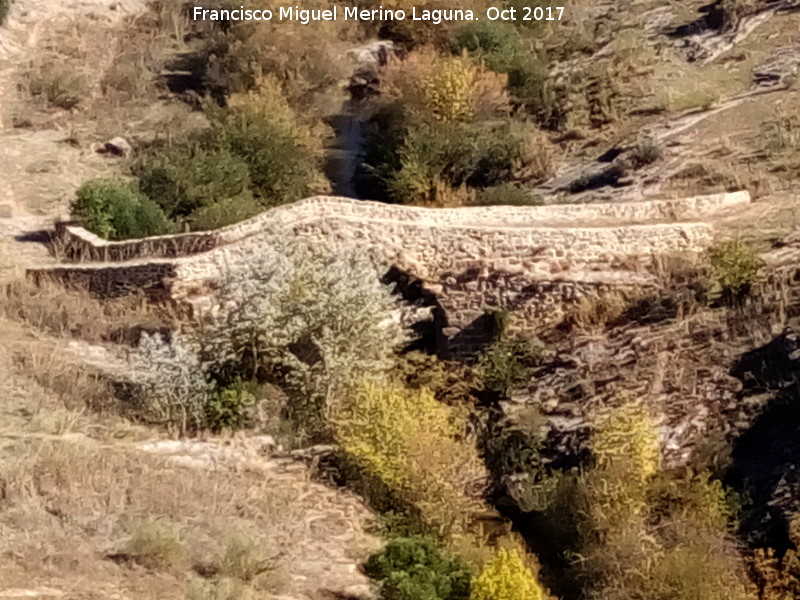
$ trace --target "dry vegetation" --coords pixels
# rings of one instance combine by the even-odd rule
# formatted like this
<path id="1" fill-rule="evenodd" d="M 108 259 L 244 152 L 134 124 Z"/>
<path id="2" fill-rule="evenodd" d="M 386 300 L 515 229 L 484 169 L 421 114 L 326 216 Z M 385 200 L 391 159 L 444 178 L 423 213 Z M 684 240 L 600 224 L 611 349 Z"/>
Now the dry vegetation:
<path id="1" fill-rule="evenodd" d="M 201 473 L 189 468 L 177 468 L 121 444 L 101 445 L 87 437 L 63 438 L 50 440 L 33 438 L 5 442 L 2 451 L 3 514 L 0 524 L 3 535 L 0 579 L 6 587 L 30 588 L 32 583 L 57 589 L 69 597 L 103 598 L 106 593 L 121 593 L 139 598 L 181 598 L 202 588 L 212 589 L 236 583 L 242 594 L 300 594 L 347 584 L 346 572 L 330 572 L 326 560 L 357 560 L 371 542 L 358 528 L 365 514 L 356 501 L 344 498 L 320 485 L 303 481 L 302 476 L 233 472 L 222 469 Z"/>
<path id="2" fill-rule="evenodd" d="M 787 600 L 798 593 L 795 550 L 781 563 L 770 549 L 747 554 L 734 540 L 735 518 L 720 483 L 706 473 L 663 472 L 656 453 L 652 417 L 627 403 L 609 420 L 598 420 L 588 461 L 577 471 L 559 470 L 543 461 L 537 420 L 495 423 L 494 409 L 528 386 L 543 351 L 538 341 L 499 334 L 474 365 L 384 356 L 387 339 L 374 340 L 386 319 L 365 301 L 357 318 L 342 311 L 367 295 L 347 278 L 347 291 L 322 283 L 329 274 L 294 279 L 282 301 L 305 297 L 306 321 L 283 313 L 278 342 L 262 330 L 229 324 L 249 345 L 236 347 L 237 364 L 215 353 L 218 369 L 197 407 L 208 430 L 193 432 L 216 449 L 245 447 L 246 461 L 222 461 L 200 472 L 195 455 L 153 456 L 140 442 L 170 442 L 168 431 L 131 412 L 108 377 L 147 332 L 155 336 L 189 326 L 180 314 L 135 295 L 109 302 L 44 281 L 36 285 L 20 276 L 25 263 L 44 260 L 15 237 L 26 225 L 0 229 L 0 599 L 6 593 L 72 598 L 303 599 L 343 598 L 368 581 L 356 568 L 379 544 L 365 532 L 371 514 L 352 493 L 312 480 L 306 467 L 270 460 L 229 429 L 246 421 L 244 412 L 270 394 L 270 432 L 297 443 L 338 441 L 343 449 L 330 475 L 358 489 L 375 511 L 404 511 L 404 517 L 381 532 L 411 554 L 429 553 L 430 564 L 389 564 L 379 579 L 386 600 L 506 600 L 525 589 L 525 600 L 557 594 L 568 600 L 736 599 Z M 618 325 L 709 314 L 713 304 L 746 294 L 762 265 L 750 247 L 763 248 L 798 225 L 792 194 L 800 175 L 800 94 L 789 77 L 773 92 L 739 98 L 753 86 L 753 69 L 794 40 L 799 14 L 777 17 L 710 63 L 688 62 L 665 36 L 649 33 L 642 23 L 655 2 L 628 4 L 606 15 L 596 3 L 569 0 L 566 20 L 551 27 L 363 26 L 340 21 L 317 26 L 235 25 L 228 30 L 189 23 L 178 0 L 162 0 L 137 13 L 101 21 L 60 13 L 24 42 L 31 54 L 17 61 L 10 81 L 0 72 L 1 123 L 0 154 L 9 196 L 0 198 L 0 219 L 62 211 L 79 185 L 102 175 L 132 175 L 174 228 L 208 229 L 327 185 L 319 167 L 332 134 L 327 122 L 345 98 L 341 84 L 353 73 L 347 50 L 377 35 L 392 37 L 403 50 L 382 75 L 380 95 L 364 101 L 367 141 L 361 193 L 380 199 L 433 206 L 541 203 L 537 186 L 612 148 L 627 152 L 620 186 L 600 186 L 600 199 L 613 199 L 617 189 L 675 197 L 746 188 L 758 199 L 753 205 L 718 215 L 717 232 L 735 241 L 718 244 L 701 265 L 667 258 L 657 271 L 662 289 L 649 293 L 608 293 L 577 303 L 565 322 L 572 336 L 601 338 Z M 514 479 L 516 508 L 534 524 L 530 547 L 491 506 L 492 495 Z M 135 146 L 134 160 L 97 156 L 97 144 L 119 134 Z M 723 32 L 754 10 L 753 2 L 724 0 Z M 673 27 L 695 22 L 701 1 L 669 5 Z M 170 213 L 160 181 L 166 171 L 180 193 Z M 360 373 L 378 354 L 393 361 L 389 373 Z M 567 186 L 560 200 L 570 202 L 598 190 Z M 262 329 L 284 307 L 276 301 L 260 316 Z M 757 592 L 743 578 L 745 557 Z M 553 554 L 536 556 L 542 538 Z M 164 397 L 152 397 L 146 407 L 163 407 Z M 455 580 L 474 590 L 457 596 Z M 282 164 L 288 176 L 272 178 Z M 330 6 L 316 0 L 304 8 Z"/>

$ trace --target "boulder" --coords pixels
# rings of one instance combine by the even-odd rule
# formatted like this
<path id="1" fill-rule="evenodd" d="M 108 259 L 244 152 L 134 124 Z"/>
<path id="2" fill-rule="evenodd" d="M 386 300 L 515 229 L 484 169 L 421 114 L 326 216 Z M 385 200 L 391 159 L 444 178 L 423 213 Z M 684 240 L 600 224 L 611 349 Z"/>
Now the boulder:
<path id="1" fill-rule="evenodd" d="M 118 136 L 104 143 L 104 148 L 105 152 L 118 156 L 124 157 L 129 155 L 132 151 L 132 147 L 126 139 Z"/>

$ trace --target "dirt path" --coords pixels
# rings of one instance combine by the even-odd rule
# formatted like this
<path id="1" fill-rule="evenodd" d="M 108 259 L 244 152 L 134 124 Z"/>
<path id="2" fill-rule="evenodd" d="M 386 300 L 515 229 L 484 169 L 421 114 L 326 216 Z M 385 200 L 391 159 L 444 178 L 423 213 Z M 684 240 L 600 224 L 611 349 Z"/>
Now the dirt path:
<path id="1" fill-rule="evenodd" d="M 87 178 L 109 172 L 108 162 L 87 147 L 77 147 L 69 142 L 71 135 L 66 126 L 54 125 L 39 129 L 14 127 L 16 113 L 32 103 L 20 84 L 29 65 L 46 52 L 47 41 L 55 29 L 90 22 L 95 27 L 112 26 L 128 15 L 145 9 L 143 0 L 14 0 L 6 24 L 0 27 L 0 163 L 2 170 L 0 181 L 0 276 L 12 269 L 48 261 L 49 257 L 41 244 L 19 241 L 34 232 L 48 227 L 54 218 L 64 212 L 75 189 Z"/>

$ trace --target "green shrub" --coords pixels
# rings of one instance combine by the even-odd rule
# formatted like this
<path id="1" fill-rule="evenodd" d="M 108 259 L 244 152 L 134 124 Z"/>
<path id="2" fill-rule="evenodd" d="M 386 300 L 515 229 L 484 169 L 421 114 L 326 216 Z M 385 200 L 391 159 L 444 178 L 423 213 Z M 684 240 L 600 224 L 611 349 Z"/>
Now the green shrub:
<path id="1" fill-rule="evenodd" d="M 470 600 L 544 600 L 546 594 L 534 575 L 524 562 L 521 553 L 517 550 L 500 549 L 495 558 L 485 565 L 482 571 L 472 582 Z"/>
<path id="2" fill-rule="evenodd" d="M 71 213 L 84 227 L 105 239 L 114 240 L 137 238 L 168 233 L 171 229 L 171 225 L 161 209 L 149 199 L 136 191 L 126 182 L 110 179 L 100 179 L 87 182 L 76 192 L 76 197 L 71 206 Z"/>
<path id="3" fill-rule="evenodd" d="M 225 387 L 215 389 L 209 393 L 205 408 L 207 427 L 213 431 L 219 431 L 225 429 L 235 430 L 247 425 L 248 411 L 255 403 L 256 399 L 252 391 L 252 386 L 245 382 L 238 381 Z"/>
<path id="4" fill-rule="evenodd" d="M 123 198 L 122 202 L 137 202 L 138 198 L 133 190 L 126 183 L 107 180 L 94 180 L 83 185 L 76 193 L 76 197 L 71 206 L 71 216 L 78 220 L 83 227 L 105 239 L 112 239 L 116 233 L 112 225 L 111 204 L 118 202 L 117 198 Z"/>
<path id="5" fill-rule="evenodd" d="M 559 129 L 565 124 L 567 116 L 566 104 L 564 95 L 556 89 L 545 63 L 534 54 L 518 52 L 507 55 L 492 55 L 487 60 L 487 64 L 493 69 L 508 75 L 508 90 L 514 100 L 543 127 L 550 129 Z"/>
<path id="6" fill-rule="evenodd" d="M 259 88 L 246 94 L 235 94 L 229 100 L 229 108 L 212 108 L 209 112 L 211 127 L 201 134 L 171 145 L 156 143 L 142 153 L 132 166 L 132 174 L 139 178 L 141 190 L 149 197 L 157 201 L 169 217 L 189 225 L 192 230 L 214 229 L 251 217 L 267 208 L 296 200 L 323 186 L 323 176 L 319 168 L 318 151 L 314 146 L 316 132 L 300 120 L 271 79 L 258 80 Z"/>
<path id="7" fill-rule="evenodd" d="M 268 207 L 287 203 L 307 196 L 319 179 L 318 158 L 313 151 L 299 142 L 297 130 L 290 124 L 253 110 L 232 110 L 221 113 L 211 129 L 215 142 L 237 157 L 247 165 L 253 193 L 261 206 Z"/>
<path id="8" fill-rule="evenodd" d="M 213 204 L 201 207 L 194 211 L 190 216 L 191 230 L 200 231 L 216 229 L 237 223 L 255 216 L 264 210 L 257 200 L 247 193 L 235 197 L 223 198 Z"/>
<path id="9" fill-rule="evenodd" d="M 757 253 L 740 240 L 736 239 L 715 244 L 709 251 L 714 283 L 709 295 L 712 300 L 720 300 L 728 302 L 735 302 L 740 300 L 749 293 L 763 264 L 762 260 Z"/>
<path id="10" fill-rule="evenodd" d="M 455 52 L 466 50 L 485 63 L 490 70 L 508 75 L 508 90 L 516 104 L 520 106 L 535 119 L 538 124 L 549 129 L 557 129 L 563 126 L 566 121 L 566 99 L 562 93 L 557 93 L 545 61 L 539 54 L 520 34 L 517 28 L 508 23 L 500 22 L 479 21 L 465 24 L 454 30 L 449 41 L 449 48 Z M 526 5 L 531 3 L 526 0 Z"/>
<path id="11" fill-rule="evenodd" d="M 543 346 L 537 339 L 513 338 L 502 338 L 487 347 L 481 354 L 478 361 L 478 369 L 481 374 L 486 388 L 502 394 L 507 394 L 519 387 L 529 384 L 532 368 L 540 358 Z"/>
<path id="12" fill-rule="evenodd" d="M 276 568 L 276 560 L 265 558 L 258 545 L 250 538 L 242 534 L 236 534 L 227 539 L 222 553 L 219 557 L 216 565 L 220 576 L 234 578 L 244 582 L 251 582 L 260 575 Z"/>
<path id="13" fill-rule="evenodd" d="M 405 138 L 414 124 L 408 113 L 401 104 L 395 102 L 378 106 L 373 115 L 366 124 L 366 129 L 363 158 L 356 168 L 354 175 L 354 183 L 357 194 L 363 198 L 388 201 L 390 196 L 389 185 L 392 179 L 392 174 L 400 168 L 399 150 L 403 144 Z"/>
<path id="14" fill-rule="evenodd" d="M 544 444 L 545 421 L 538 408 L 532 407 L 524 410 L 517 411 L 512 421 L 500 421 L 490 426 L 485 437 L 484 456 L 487 466 L 492 474 L 496 492 L 509 495 L 523 512 L 542 512 L 548 509 L 556 499 L 557 488 L 564 478 L 563 474 L 550 468 L 543 454 Z"/>
<path id="15" fill-rule="evenodd" d="M 451 406 L 462 405 L 471 405 L 476 401 L 472 393 L 481 388 L 480 376 L 473 367 L 462 362 L 453 360 L 444 360 L 421 351 L 414 351 L 402 354 L 398 359 L 393 375 L 402 385 L 413 389 L 425 388 L 431 391 L 437 400 Z"/>
<path id="16" fill-rule="evenodd" d="M 479 125 L 456 123 L 425 124 L 410 129 L 397 152 L 399 167 L 388 175 L 388 188 L 391 198 L 399 202 L 408 203 L 429 201 L 437 182 L 442 181 L 454 187 L 465 185 L 472 187 L 484 187 L 496 185 L 513 178 L 516 170 L 526 158 L 526 140 L 522 132 L 513 127 L 509 121 L 501 124 Z M 389 165 L 382 165 L 384 173 Z"/>
<path id="17" fill-rule="evenodd" d="M 448 45 L 451 51 L 458 54 L 465 50 L 483 59 L 487 58 L 496 63 L 499 57 L 509 56 L 520 50 L 521 41 L 519 33 L 514 26 L 506 22 L 494 21 L 476 21 L 462 24 L 452 32 L 448 41 Z"/>
<path id="18" fill-rule="evenodd" d="M 662 157 L 663 151 L 661 147 L 656 140 L 651 137 L 643 137 L 634 145 L 627 155 L 630 165 L 634 170 L 653 163 Z"/>
<path id="19" fill-rule="evenodd" d="M 139 178 L 140 189 L 149 197 L 157 201 L 168 216 L 173 219 L 184 219 L 192 223 L 195 211 L 202 209 L 209 211 L 218 202 L 226 200 L 235 207 L 239 202 L 250 207 L 250 180 L 248 166 L 243 160 L 225 148 L 207 147 L 196 141 L 169 146 L 155 146 L 144 151 L 132 166 L 132 173 Z M 208 224 L 210 215 L 201 213 L 204 225 Z"/>
<path id="20" fill-rule="evenodd" d="M 384 600 L 468 600 L 469 594 L 470 575 L 466 564 L 450 556 L 428 537 L 415 536 L 391 539 L 382 551 L 371 556 L 366 565 L 366 571 L 369 576 L 381 582 L 380 597 Z"/>
<path id="21" fill-rule="evenodd" d="M 381 107 L 370 121 L 363 162 L 356 172 L 356 187 L 360 196 L 402 203 L 433 203 L 439 186 L 463 187 L 482 189 L 518 179 L 526 181 L 543 179 L 552 173 L 553 153 L 551 144 L 536 127 L 510 119 L 499 119 L 476 123 L 428 122 L 394 104 Z"/>

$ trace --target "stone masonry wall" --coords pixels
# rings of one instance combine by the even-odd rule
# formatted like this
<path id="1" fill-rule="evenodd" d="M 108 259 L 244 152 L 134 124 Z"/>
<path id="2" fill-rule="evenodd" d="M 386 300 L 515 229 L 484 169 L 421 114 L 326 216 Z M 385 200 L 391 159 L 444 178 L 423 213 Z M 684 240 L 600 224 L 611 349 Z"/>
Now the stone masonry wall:
<path id="1" fill-rule="evenodd" d="M 470 225 L 510 227 L 520 225 L 546 225 L 551 227 L 582 226 L 590 222 L 601 224 L 629 223 L 659 220 L 673 221 L 698 218 L 712 210 L 750 202 L 747 191 L 670 200 L 604 204 L 551 205 L 532 207 L 497 206 L 434 210 L 331 197 L 314 197 L 293 204 L 272 209 L 245 221 L 213 231 L 188 233 L 114 242 L 110 242 L 68 222 L 57 222 L 55 236 L 59 249 L 69 261 L 125 261 L 140 258 L 170 258 L 193 255 L 261 233 L 267 228 L 283 227 L 305 221 L 316 221 L 338 216 L 430 224 L 436 226 Z"/>
<path id="2" fill-rule="evenodd" d="M 64 264 L 31 272 L 34 277 L 53 277 L 68 283 L 84 285 L 100 295 L 114 296 L 142 289 L 156 299 L 168 298 L 202 312 L 216 306 L 215 291 L 225 279 L 278 252 L 294 237 L 323 252 L 334 254 L 364 253 L 370 256 L 379 276 L 393 266 L 419 280 L 435 295 L 446 316 L 448 336 L 464 347 L 471 345 L 470 329 L 488 307 L 514 308 L 523 327 L 535 329 L 559 322 L 572 304 L 612 289 L 631 290 L 654 285 L 654 276 L 648 272 L 656 255 L 702 252 L 712 241 L 711 226 L 697 222 L 665 223 L 609 226 L 604 220 L 640 220 L 675 217 L 750 201 L 747 192 L 701 198 L 632 204 L 436 209 L 397 206 L 345 199 L 318 197 L 274 209 L 245 222 L 213 232 L 107 243 L 76 227 L 60 226 L 58 235 L 65 245 L 73 244 L 73 257 L 103 257 L 107 261 Z M 135 260 L 126 259 L 144 253 L 154 257 Z"/>

